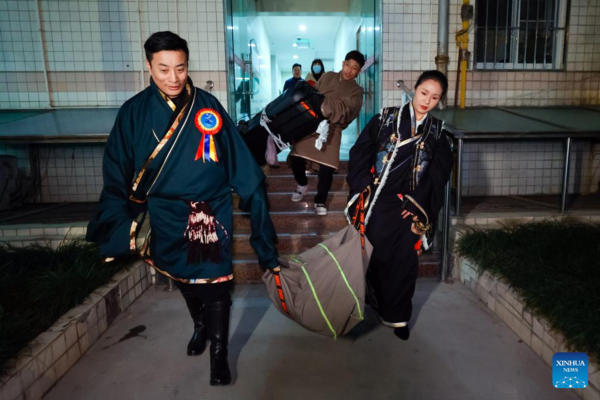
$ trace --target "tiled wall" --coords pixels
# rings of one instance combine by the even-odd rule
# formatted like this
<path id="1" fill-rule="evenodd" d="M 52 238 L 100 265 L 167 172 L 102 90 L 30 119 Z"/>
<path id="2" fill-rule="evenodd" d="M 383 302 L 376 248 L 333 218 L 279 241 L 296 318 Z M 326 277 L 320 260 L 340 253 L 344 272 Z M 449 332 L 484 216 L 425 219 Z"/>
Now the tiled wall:
<path id="1" fill-rule="evenodd" d="M 42 202 L 93 202 L 98 201 L 103 186 L 102 171 L 102 161 L 104 150 L 104 145 L 69 146 L 55 145 L 41 147 L 39 152 L 40 156 L 40 172 L 42 177 L 40 194 Z"/>
<path id="2" fill-rule="evenodd" d="M 474 70 L 471 62 L 467 79 L 467 106 L 532 106 L 600 104 L 600 29 L 600 1 L 571 0 L 570 4 L 569 35 L 566 58 L 566 71 L 504 71 Z M 417 75 L 412 72 L 434 69 L 437 43 L 438 1 L 394 0 L 383 0 L 383 32 L 384 106 L 396 104 L 400 95 L 395 85 L 396 80 L 402 79 L 410 86 L 414 85 Z M 458 49 L 455 43 L 455 33 L 462 28 L 460 16 L 461 0 L 450 0 L 449 13 L 449 83 L 448 104 L 454 105 Z M 469 52 L 474 53 L 474 30 L 469 36 Z"/>
<path id="3" fill-rule="evenodd" d="M 168 29 L 179 32 L 190 44 L 190 75 L 197 86 L 202 87 L 211 79 L 215 85 L 212 92 L 227 106 L 227 79 L 223 3 L 219 0 L 98 0 L 76 1 L 66 0 L 18 1 L 0 0 L 0 109 L 46 107 L 51 100 L 53 106 L 118 106 L 148 83 L 148 73 L 142 73 L 143 63 L 142 44 L 151 32 Z M 552 72 L 522 71 L 469 71 L 467 81 L 467 106 L 530 106 L 600 104 L 600 3 L 570 0 L 570 33 L 565 71 Z M 526 153 L 521 151 L 521 144 L 481 143 L 466 146 L 464 177 L 465 195 L 559 193 L 562 163 L 562 144 L 526 144 L 537 150 Z M 437 40 L 438 1 L 383 0 L 382 23 L 383 107 L 401 102 L 401 91 L 394 85 L 401 78 L 411 87 L 422 70 L 435 68 L 434 60 Z M 96 201 L 102 183 L 99 168 L 102 147 L 56 147 L 49 150 L 41 195 L 45 201 Z M 571 189 L 585 193 L 595 190 L 600 173 L 600 154 L 588 144 L 575 145 L 574 157 L 581 161 L 573 169 L 578 179 L 571 179 Z M 449 57 L 450 101 L 454 96 L 457 51 L 453 35 L 460 27 L 460 0 L 450 0 Z M 18 155 L 20 168 L 25 174 L 30 165 L 24 146 L 0 145 L 0 152 Z M 527 166 L 525 171 L 504 165 L 511 160 Z M 469 49 L 473 51 L 474 37 L 471 33 Z M 40 24 L 44 31 L 44 42 L 40 35 Z"/>
<path id="4" fill-rule="evenodd" d="M 570 32 L 566 62 L 566 71 L 491 71 L 473 70 L 471 62 L 467 76 L 467 106 L 539 106 L 600 104 L 600 29 L 600 2 L 572 0 L 570 4 Z M 466 144 L 463 183 L 466 196 L 491 195 L 560 194 L 564 156 L 564 144 L 560 142 L 483 142 Z M 438 1 L 383 0 L 383 107 L 397 105 L 402 102 L 402 93 L 396 86 L 396 81 L 401 79 L 411 88 L 423 70 L 434 69 L 437 41 Z M 597 191 L 600 179 L 600 156 L 597 144 L 594 148 L 588 141 L 573 145 L 570 191 L 585 193 Z M 449 41 L 449 82 L 448 105 L 454 105 L 458 51 L 453 35 L 461 28 L 460 10 L 462 0 L 450 0 Z M 474 52 L 474 32 L 470 33 L 469 51 Z"/>
<path id="5" fill-rule="evenodd" d="M 490 196 L 556 194 L 561 193 L 564 167 L 565 146 L 564 142 L 556 141 L 533 141 L 517 142 L 488 141 L 479 143 L 465 142 L 463 168 L 463 188 L 465 196 Z M 593 171 L 598 170 L 600 163 L 597 156 L 595 161 L 592 144 L 588 141 L 574 141 L 571 150 L 569 185 L 569 192 L 586 194 L 596 190 L 598 181 L 594 177 Z"/>
<path id="6" fill-rule="evenodd" d="M 148 81 L 146 77 L 142 78 L 144 67 L 143 43 L 151 33 L 161 30 L 171 30 L 178 33 L 187 40 L 190 50 L 190 71 L 194 73 L 207 72 L 209 77 L 195 84 L 202 87 L 208 79 L 215 82 L 214 94 L 226 105 L 225 73 L 226 69 L 223 4 L 220 0 L 141 0 L 137 1 L 117 0 L 44 0 L 40 2 L 34 0 L 0 1 L 0 109 L 84 106 L 118 106 L 139 91 Z"/>
<path id="7" fill-rule="evenodd" d="M 564 143 L 557 141 L 515 142 L 499 141 L 491 142 L 465 142 L 463 169 L 463 195 L 468 196 L 489 196 L 555 194 L 561 193 L 564 161 Z M 102 145 L 71 146 L 61 145 L 40 146 L 39 150 L 42 181 L 39 201 L 52 203 L 61 202 L 94 202 L 98 200 L 103 184 L 101 167 L 104 150 Z M 569 192 L 586 194 L 597 191 L 600 178 L 600 145 L 584 141 L 574 141 L 571 151 L 571 170 L 569 180 Z M 19 161 L 29 167 L 26 148 L 8 150 L 18 157 Z"/>

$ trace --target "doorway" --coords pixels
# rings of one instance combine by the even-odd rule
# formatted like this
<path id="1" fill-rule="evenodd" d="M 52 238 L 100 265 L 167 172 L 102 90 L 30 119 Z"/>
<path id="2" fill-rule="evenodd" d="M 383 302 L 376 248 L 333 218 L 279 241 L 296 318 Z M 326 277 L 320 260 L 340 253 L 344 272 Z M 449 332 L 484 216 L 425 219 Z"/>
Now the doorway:
<path id="1" fill-rule="evenodd" d="M 284 2 L 273 0 L 225 0 L 226 43 L 228 67 L 228 111 L 235 121 L 246 120 L 262 110 L 268 103 L 281 94 L 285 81 L 292 76 L 292 64 L 302 64 L 302 79 L 310 72 L 312 60 L 322 59 L 325 71 L 340 71 L 346 52 L 357 49 L 366 55 L 367 62 L 357 80 L 365 92 L 363 107 L 358 118 L 343 132 L 342 139 L 341 160 L 347 160 L 349 151 L 361 130 L 378 111 L 381 100 L 380 78 L 382 64 L 376 52 L 382 47 L 376 44 L 381 40 L 380 18 L 377 18 L 380 5 L 378 0 L 330 0 L 326 2 L 319 0 L 305 0 L 301 2 Z"/>

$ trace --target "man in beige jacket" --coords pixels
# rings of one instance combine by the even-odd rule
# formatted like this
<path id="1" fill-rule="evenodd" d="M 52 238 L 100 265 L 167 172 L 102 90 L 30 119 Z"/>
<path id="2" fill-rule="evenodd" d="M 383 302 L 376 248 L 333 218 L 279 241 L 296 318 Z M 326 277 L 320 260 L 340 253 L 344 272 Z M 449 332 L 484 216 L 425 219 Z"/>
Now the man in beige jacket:
<path id="1" fill-rule="evenodd" d="M 321 109 L 330 124 L 326 142 L 323 143 L 320 150 L 314 145 L 320 134 L 314 133 L 295 143 L 288 159 L 298 186 L 291 200 L 298 203 L 308 191 L 308 180 L 306 174 L 307 163 L 311 170 L 318 170 L 318 177 L 317 194 L 314 200 L 314 207 L 317 215 L 327 215 L 325 203 L 333 181 L 333 175 L 339 168 L 339 155 L 342 131 L 357 117 L 363 102 L 363 90 L 355 80 L 365 63 L 365 57 L 359 52 L 355 50 L 347 53 L 340 72 L 329 72 L 323 75 L 314 87 L 325 96 Z"/>

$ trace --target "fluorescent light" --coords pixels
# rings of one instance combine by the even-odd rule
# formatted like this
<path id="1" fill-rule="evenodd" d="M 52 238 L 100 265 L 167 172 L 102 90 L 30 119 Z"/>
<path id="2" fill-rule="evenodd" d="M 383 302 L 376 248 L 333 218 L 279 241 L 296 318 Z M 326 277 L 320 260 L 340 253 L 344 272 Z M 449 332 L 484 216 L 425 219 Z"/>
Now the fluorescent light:
<path id="1" fill-rule="evenodd" d="M 379 31 L 380 29 L 379 25 L 378 27 L 377 25 L 374 29 L 375 31 Z"/>
<path id="2" fill-rule="evenodd" d="M 293 55 L 292 59 L 293 58 L 294 59 L 298 59 L 298 56 L 297 55 Z"/>
<path id="3" fill-rule="evenodd" d="M 300 31 L 306 31 L 306 29 L 307 29 L 305 25 L 300 25 L 299 28 Z"/>
<path id="4" fill-rule="evenodd" d="M 229 30 L 233 30 L 235 28 L 232 26 L 227 26 L 228 31 Z"/>
<path id="5" fill-rule="evenodd" d="M 370 32 L 374 31 L 373 30 L 373 27 L 369 27 L 368 30 Z"/>
<path id="6" fill-rule="evenodd" d="M 293 47 L 297 47 L 297 43 L 293 43 L 292 45 Z"/>

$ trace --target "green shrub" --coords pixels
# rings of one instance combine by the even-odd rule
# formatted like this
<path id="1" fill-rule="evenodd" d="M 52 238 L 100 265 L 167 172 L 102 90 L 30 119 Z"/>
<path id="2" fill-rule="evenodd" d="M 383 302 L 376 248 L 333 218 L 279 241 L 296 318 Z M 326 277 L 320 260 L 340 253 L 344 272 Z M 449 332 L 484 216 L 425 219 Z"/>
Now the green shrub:
<path id="1" fill-rule="evenodd" d="M 96 245 L 82 241 L 69 241 L 54 249 L 38 245 L 19 248 L 4 244 L 0 246 L 0 375 L 5 374 L 10 360 L 33 339 L 46 330 L 67 311 L 83 302 L 92 291 L 109 282 L 112 276 L 131 264 L 132 259 L 103 263 Z"/>
<path id="2" fill-rule="evenodd" d="M 600 361 L 600 226 L 596 225 L 570 222 L 548 221 L 525 224 L 512 228 L 481 231 L 471 230 L 460 239 L 457 244 L 458 253 L 476 263 L 480 271 L 488 271 L 508 284 L 523 297 L 527 307 L 537 314 L 547 319 L 553 328 L 563 334 L 569 346 Z"/>

